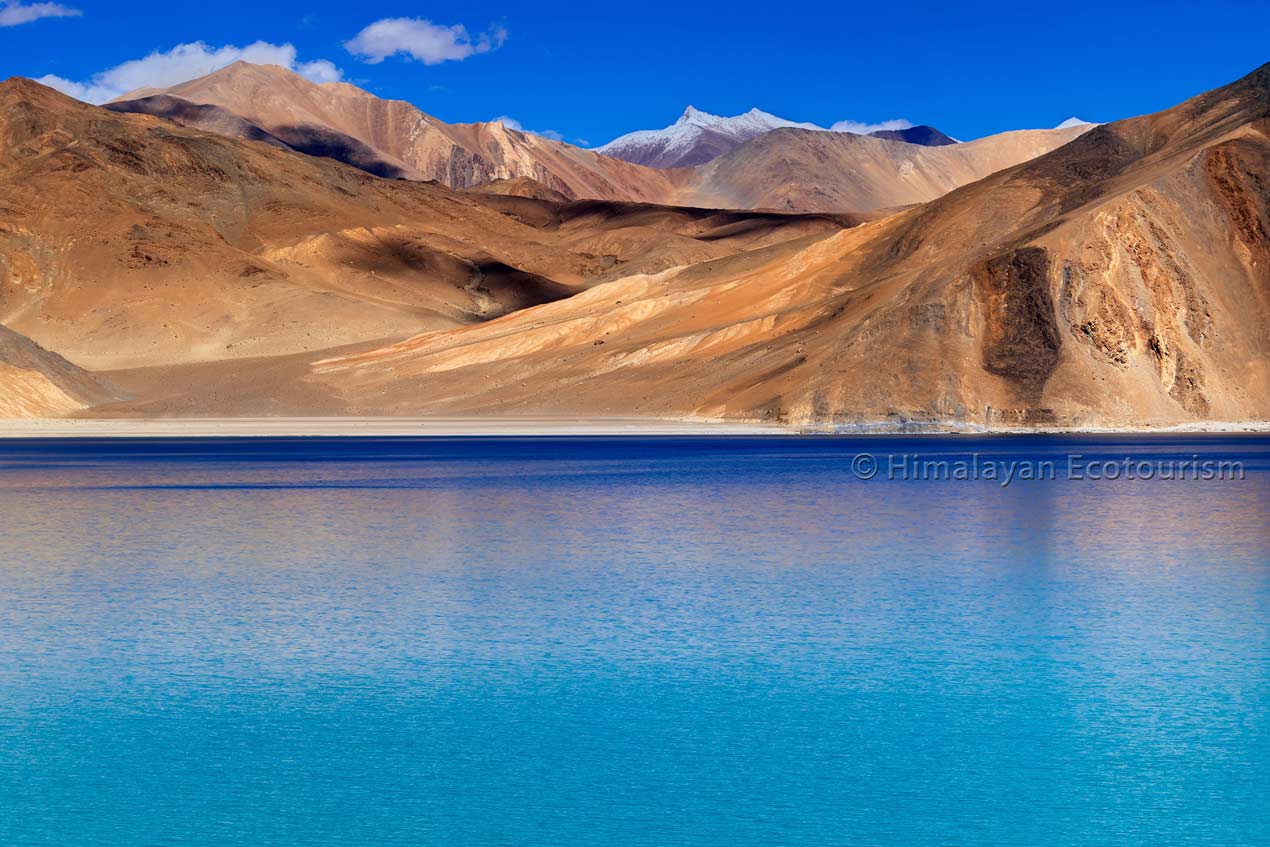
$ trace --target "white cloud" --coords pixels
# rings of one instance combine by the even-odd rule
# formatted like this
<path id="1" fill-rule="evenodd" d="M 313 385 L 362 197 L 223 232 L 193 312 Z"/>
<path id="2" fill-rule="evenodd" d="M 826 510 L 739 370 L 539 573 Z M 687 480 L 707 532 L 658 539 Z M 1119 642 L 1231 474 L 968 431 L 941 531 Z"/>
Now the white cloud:
<path id="1" fill-rule="evenodd" d="M 25 3 L 20 0 L 0 0 L 0 27 L 11 27 L 47 18 L 77 17 L 83 13 L 79 10 L 50 2 Z"/>
<path id="2" fill-rule="evenodd" d="M 497 123 L 501 123 L 507 128 L 513 130 L 541 136 L 550 140 L 564 142 L 565 136 L 561 133 L 554 130 L 534 130 L 525 128 L 520 121 L 505 115 L 494 118 L 491 122 Z"/>
<path id="3" fill-rule="evenodd" d="M 443 26 L 421 18 L 386 18 L 371 24 L 344 45 L 347 50 L 369 64 L 376 64 L 391 56 L 399 54 L 409 56 L 427 65 L 433 65 L 448 61 L 461 61 L 474 55 L 489 52 L 502 46 L 507 38 L 507 29 L 497 25 L 473 39 L 463 25 Z"/>
<path id="4" fill-rule="evenodd" d="M 338 81 L 343 77 L 342 71 L 326 59 L 299 63 L 296 48 L 290 44 L 277 45 L 259 41 L 244 47 L 232 46 L 210 47 L 202 42 L 181 44 L 165 52 L 156 51 L 141 59 L 131 60 L 96 74 L 88 81 L 75 81 L 52 75 L 41 77 L 37 81 L 84 101 L 92 103 L 103 103 L 138 88 L 147 87 L 164 88 L 205 75 L 238 61 L 279 65 L 319 83 Z"/>
<path id="5" fill-rule="evenodd" d="M 834 132 L 845 132 L 866 135 L 870 133 L 880 131 L 901 130 L 914 127 L 910 121 L 903 119 L 892 119 L 876 123 L 866 123 L 850 120 L 839 121 L 831 126 L 830 130 Z"/>

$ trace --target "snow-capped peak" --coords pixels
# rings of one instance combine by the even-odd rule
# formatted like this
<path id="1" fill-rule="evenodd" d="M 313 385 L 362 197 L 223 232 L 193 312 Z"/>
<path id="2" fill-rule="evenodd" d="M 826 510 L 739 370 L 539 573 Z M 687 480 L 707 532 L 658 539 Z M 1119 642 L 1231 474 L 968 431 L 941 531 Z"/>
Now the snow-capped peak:
<path id="1" fill-rule="evenodd" d="M 1082 126 L 1089 126 L 1096 125 L 1091 122 L 1072 116 L 1055 127 L 1055 129 L 1065 129 Z"/>
<path id="2" fill-rule="evenodd" d="M 646 130 L 630 133 L 596 149 L 601 153 L 637 163 L 663 167 L 698 164 L 750 139 L 782 127 L 790 127 L 814 130 L 823 129 L 813 124 L 790 121 L 754 108 L 743 114 L 730 117 L 716 115 L 688 106 L 676 122 L 663 130 Z"/>
<path id="3" fill-rule="evenodd" d="M 703 123 L 711 119 L 718 120 L 717 117 L 701 111 L 690 105 L 689 105 L 675 124 L 682 124 L 689 123 L 696 124 Z"/>
<path id="4" fill-rule="evenodd" d="M 690 125 L 731 135 L 747 135 L 756 130 L 768 131 L 783 127 L 792 127 L 810 129 L 822 129 L 814 124 L 790 121 L 754 108 L 743 114 L 730 117 L 724 117 L 699 110 L 689 105 L 674 126 Z"/>

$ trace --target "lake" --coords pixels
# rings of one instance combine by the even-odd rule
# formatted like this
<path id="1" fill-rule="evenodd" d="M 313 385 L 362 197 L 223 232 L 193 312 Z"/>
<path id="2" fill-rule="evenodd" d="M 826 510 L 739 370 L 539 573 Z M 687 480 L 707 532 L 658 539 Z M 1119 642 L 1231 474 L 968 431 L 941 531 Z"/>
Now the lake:
<path id="1" fill-rule="evenodd" d="M 0 845 L 129 845 L 604 845 L 1270 845 L 1270 440 L 1259 436 L 1053 437 L 100 440 L 0 441 Z"/>

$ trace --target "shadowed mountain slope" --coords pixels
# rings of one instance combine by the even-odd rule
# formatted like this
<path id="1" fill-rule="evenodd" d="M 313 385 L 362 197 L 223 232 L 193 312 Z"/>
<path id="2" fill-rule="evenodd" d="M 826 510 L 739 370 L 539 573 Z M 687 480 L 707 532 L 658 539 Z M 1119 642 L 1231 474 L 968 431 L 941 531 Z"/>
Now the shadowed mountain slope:
<path id="1" fill-rule="evenodd" d="M 925 146 L 945 146 L 959 143 L 958 142 L 937 129 L 928 125 L 920 125 L 897 130 L 880 130 L 868 134 L 873 137 Z"/>
<path id="2" fill-rule="evenodd" d="M 9 329 L 0 325 L 0 417 L 60 417 L 109 400 L 113 396 L 93 376 Z"/>

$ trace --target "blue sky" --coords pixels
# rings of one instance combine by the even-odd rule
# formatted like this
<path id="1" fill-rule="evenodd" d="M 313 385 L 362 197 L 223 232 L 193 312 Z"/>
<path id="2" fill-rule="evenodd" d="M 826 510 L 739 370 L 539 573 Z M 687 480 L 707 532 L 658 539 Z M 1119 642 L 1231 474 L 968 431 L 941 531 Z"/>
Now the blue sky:
<path id="1" fill-rule="evenodd" d="M 148 74 L 162 76 L 239 55 L 246 46 L 262 41 L 253 54 L 292 62 L 317 79 L 340 77 L 386 97 L 406 99 L 446 121 L 475 121 L 509 115 L 525 127 L 596 145 L 633 129 L 661 127 L 673 121 L 688 103 L 714 113 L 737 114 L 755 106 L 790 119 L 828 125 L 845 120 L 873 123 L 897 118 L 933 125 L 963 140 L 1013 128 L 1052 126 L 1072 115 L 1098 122 L 1158 110 L 1206 89 L 1230 82 L 1270 59 L 1270 0 L 1187 2 L 1077 2 L 1044 6 L 1018 2 L 772 3 L 711 2 L 599 4 L 613 9 L 565 8 L 560 3 L 478 0 L 466 2 L 250 2 L 219 0 L 213 3 L 0 0 L 0 76 L 60 77 L 89 98 Z M 115 70 L 121 64 L 195 43 L 204 45 Z"/>

